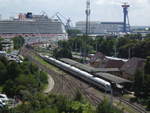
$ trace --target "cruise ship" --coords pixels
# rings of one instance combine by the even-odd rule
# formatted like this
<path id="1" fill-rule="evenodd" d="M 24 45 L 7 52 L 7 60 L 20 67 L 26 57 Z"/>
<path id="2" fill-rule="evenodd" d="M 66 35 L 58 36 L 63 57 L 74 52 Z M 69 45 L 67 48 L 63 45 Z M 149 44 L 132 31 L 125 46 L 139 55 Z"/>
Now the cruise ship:
<path id="1" fill-rule="evenodd" d="M 11 38 L 16 36 L 31 37 L 56 37 L 63 38 L 63 39 L 67 38 L 67 34 L 64 26 L 61 22 L 56 19 L 51 19 L 46 15 L 34 15 L 30 12 L 26 14 L 18 14 L 20 15 L 16 18 L 11 19 L 7 20 L 0 20 L 0 37 L 7 38 Z"/>

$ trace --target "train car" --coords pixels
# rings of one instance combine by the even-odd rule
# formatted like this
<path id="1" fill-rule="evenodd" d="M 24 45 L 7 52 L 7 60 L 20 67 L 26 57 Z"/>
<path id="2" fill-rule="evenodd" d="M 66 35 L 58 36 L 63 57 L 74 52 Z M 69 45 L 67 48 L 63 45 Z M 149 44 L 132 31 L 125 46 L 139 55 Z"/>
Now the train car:
<path id="1" fill-rule="evenodd" d="M 44 59 L 48 62 L 68 72 L 81 79 L 84 80 L 89 83 L 94 85 L 99 88 L 105 90 L 106 92 L 110 92 L 111 90 L 111 84 L 108 82 L 104 80 L 93 76 L 93 75 L 79 69 L 75 67 L 60 61 L 55 59 L 51 57 L 45 56 Z"/>
<path id="2" fill-rule="evenodd" d="M 93 79 L 95 83 L 95 85 L 99 87 L 100 88 L 105 89 L 106 92 L 109 91 L 107 92 L 111 91 L 111 84 L 108 82 L 104 80 L 97 77 L 93 77 Z"/>

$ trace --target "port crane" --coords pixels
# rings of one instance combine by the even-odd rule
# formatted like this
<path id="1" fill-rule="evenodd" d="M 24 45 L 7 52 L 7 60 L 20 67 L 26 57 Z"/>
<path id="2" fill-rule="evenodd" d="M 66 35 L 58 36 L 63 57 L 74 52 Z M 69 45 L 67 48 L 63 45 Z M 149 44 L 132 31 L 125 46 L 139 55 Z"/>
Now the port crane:
<path id="1" fill-rule="evenodd" d="M 55 18 L 59 20 L 64 26 L 66 30 L 70 30 L 71 28 L 71 19 L 69 18 L 67 18 L 59 12 L 56 13 L 51 17 L 52 19 Z M 63 20 L 64 20 L 64 21 L 63 22 Z"/>

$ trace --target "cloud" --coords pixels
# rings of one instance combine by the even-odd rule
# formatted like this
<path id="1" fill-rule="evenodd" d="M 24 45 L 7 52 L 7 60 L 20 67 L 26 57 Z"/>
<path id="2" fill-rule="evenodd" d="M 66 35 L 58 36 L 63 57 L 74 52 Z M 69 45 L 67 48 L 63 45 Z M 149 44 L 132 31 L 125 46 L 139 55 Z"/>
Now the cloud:
<path id="1" fill-rule="evenodd" d="M 121 4 L 121 1 L 119 0 L 96 0 L 96 3 L 100 5 L 105 5 L 103 4 L 107 5 L 105 4 L 117 5 Z"/>
<path id="2" fill-rule="evenodd" d="M 150 5 L 150 0 L 96 0 L 96 4 L 101 5 L 120 5 L 124 3 L 127 3 L 131 5 L 131 6 L 138 7 L 142 7 L 146 5 L 146 6 L 149 5 Z"/>
<path id="3" fill-rule="evenodd" d="M 85 12 L 86 0 L 0 0 L 0 15 L 1 13 L 3 18 L 7 18 L 11 16 L 14 16 L 21 12 L 21 13 L 25 13 L 29 11 L 30 11 L 36 14 L 40 14 L 41 11 L 45 11 L 50 17 L 59 11 L 60 12 L 66 17 L 71 17 L 71 18 L 73 22 L 83 20 L 85 20 Z M 108 21 L 122 21 L 123 15 L 121 6 L 124 2 L 128 2 L 129 3 L 131 7 L 129 9 L 129 15 L 130 21 L 132 25 L 150 25 L 150 15 L 148 15 L 150 10 L 150 0 L 91 0 L 91 20 Z"/>
<path id="4" fill-rule="evenodd" d="M 105 13 L 101 12 L 101 16 L 102 15 L 108 15 L 109 13 L 109 17 L 107 16 L 107 17 L 105 16 L 106 18 L 115 19 L 114 17 L 120 18 L 121 20 L 122 16 L 121 18 L 122 12 L 122 10 L 120 6 L 125 2 L 126 2 L 130 5 L 129 12 L 129 16 L 131 25 L 150 25 L 150 15 L 148 15 L 150 10 L 150 0 L 96 0 L 95 3 L 97 6 L 102 7 L 104 7 L 100 9 L 105 11 Z M 110 16 L 112 13 L 113 12 L 114 12 L 112 17 Z M 105 14 L 106 13 L 108 14 Z M 116 14 L 117 13 L 119 14 Z"/>

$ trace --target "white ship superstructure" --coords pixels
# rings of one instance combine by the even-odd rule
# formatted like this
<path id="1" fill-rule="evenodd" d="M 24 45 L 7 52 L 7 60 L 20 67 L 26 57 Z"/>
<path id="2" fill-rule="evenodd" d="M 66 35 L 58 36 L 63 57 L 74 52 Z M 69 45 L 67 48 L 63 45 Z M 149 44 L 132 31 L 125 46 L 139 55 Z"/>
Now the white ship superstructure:
<path id="1" fill-rule="evenodd" d="M 7 20 L 0 20 L 0 36 L 5 38 L 5 37 L 9 38 L 17 36 L 32 37 L 58 37 L 62 36 L 63 38 L 67 38 L 67 34 L 65 28 L 61 22 L 55 19 L 51 19 L 49 18 L 45 15 L 32 15 L 32 13 L 28 13 L 26 14 L 20 14 L 18 18 L 17 19 Z"/>

